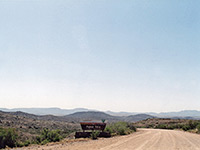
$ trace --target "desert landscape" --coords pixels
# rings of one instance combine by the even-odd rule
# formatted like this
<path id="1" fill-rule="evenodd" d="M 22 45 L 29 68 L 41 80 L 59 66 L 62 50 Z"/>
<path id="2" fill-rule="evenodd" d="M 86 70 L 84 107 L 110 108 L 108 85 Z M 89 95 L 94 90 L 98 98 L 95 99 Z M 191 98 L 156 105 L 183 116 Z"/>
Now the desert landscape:
<path id="1" fill-rule="evenodd" d="M 196 0 L 0 0 L 0 149 L 11 150 L 200 150 L 200 10 L 200 1 Z"/>
<path id="2" fill-rule="evenodd" d="M 10 134 L 11 134 L 14 141 L 12 141 L 14 145 L 8 145 L 4 148 L 9 149 L 29 150 L 52 150 L 56 149 L 61 150 L 80 150 L 78 149 L 87 150 L 130 150 L 134 149 L 139 150 L 163 150 L 167 149 L 178 150 L 196 150 L 200 148 L 200 120 L 191 119 L 192 117 L 180 117 L 162 118 L 145 114 L 138 114 L 127 116 L 114 116 L 98 111 L 92 111 L 76 112 L 64 116 L 46 115 L 36 115 L 18 111 L 16 112 L 8 112 L 0 111 L 0 139 L 4 138 L 2 129 L 11 130 Z M 82 131 L 80 124 L 80 121 L 85 120 L 100 120 L 105 117 L 106 125 L 105 132 L 110 133 L 112 138 L 104 138 L 98 137 L 94 141 L 92 135 L 88 138 L 75 138 L 75 132 L 79 132 Z"/>
<path id="3" fill-rule="evenodd" d="M 33 146 L 25 148 L 21 148 L 17 150 L 20 150 L 24 149 L 31 150 L 56 150 L 54 149 L 61 150 L 80 150 L 78 149 L 85 150 L 138 150 L 169 150 L 167 149 L 174 150 L 199 150 L 200 146 L 200 135 L 198 135 L 181 131 L 168 130 L 158 129 L 137 129 L 139 130 L 135 133 L 128 135 L 115 137 L 107 139 L 100 139 L 95 141 L 93 140 L 85 140 L 73 142 L 68 141 L 64 141 L 61 143 L 50 144 L 42 146 Z"/>

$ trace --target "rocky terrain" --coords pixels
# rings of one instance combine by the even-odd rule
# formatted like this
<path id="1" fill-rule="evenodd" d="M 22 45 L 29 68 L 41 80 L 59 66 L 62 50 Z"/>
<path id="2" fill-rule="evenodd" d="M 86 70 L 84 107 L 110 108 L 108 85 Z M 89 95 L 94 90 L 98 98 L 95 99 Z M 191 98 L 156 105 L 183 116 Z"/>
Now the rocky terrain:
<path id="1" fill-rule="evenodd" d="M 67 135 L 74 132 L 75 131 L 80 130 L 80 127 L 78 123 L 63 121 L 58 119 L 52 120 L 49 118 L 53 118 L 55 117 L 45 116 L 38 116 L 21 112 L 10 113 L 1 111 L 0 114 L 0 127 L 7 128 L 12 128 L 16 129 L 17 133 L 18 133 L 20 138 L 22 141 L 29 140 L 30 140 L 40 134 L 41 131 L 45 128 L 47 128 L 51 130 L 55 130 L 58 129 L 62 131 Z"/>

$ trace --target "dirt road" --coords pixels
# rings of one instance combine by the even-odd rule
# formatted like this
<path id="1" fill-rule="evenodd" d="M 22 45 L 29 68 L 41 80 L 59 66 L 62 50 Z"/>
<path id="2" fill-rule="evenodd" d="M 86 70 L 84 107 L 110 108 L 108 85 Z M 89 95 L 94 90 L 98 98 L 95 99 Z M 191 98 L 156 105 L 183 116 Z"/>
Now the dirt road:
<path id="1" fill-rule="evenodd" d="M 93 140 L 77 142 L 69 143 L 58 144 L 45 146 L 35 146 L 30 148 L 31 149 L 46 150 L 56 150 L 109 150 L 200 150 L 200 135 L 190 133 L 186 132 L 172 130 L 150 129 L 139 129 L 138 132 L 134 133 L 130 135 L 122 136 L 106 139 Z"/>

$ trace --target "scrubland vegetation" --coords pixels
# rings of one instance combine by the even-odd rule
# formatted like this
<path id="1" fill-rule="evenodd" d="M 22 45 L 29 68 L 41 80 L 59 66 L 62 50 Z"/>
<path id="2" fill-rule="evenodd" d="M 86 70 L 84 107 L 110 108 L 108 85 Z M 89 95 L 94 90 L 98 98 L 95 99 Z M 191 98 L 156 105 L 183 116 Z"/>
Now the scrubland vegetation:
<path id="1" fill-rule="evenodd" d="M 66 137 L 68 133 L 66 133 L 60 130 L 50 130 L 46 128 L 41 131 L 39 135 L 33 138 L 31 139 L 33 140 L 24 140 L 24 141 L 19 138 L 19 135 L 16 129 L 10 128 L 0 128 L 0 148 L 11 147 L 11 148 L 16 147 L 20 147 L 27 146 L 31 144 L 40 144 L 42 145 L 51 142 L 56 142 L 61 140 Z M 129 134 L 136 131 L 136 129 L 133 125 L 132 123 L 122 122 L 118 122 L 107 125 L 105 131 L 111 133 L 112 136 L 119 135 L 124 135 Z M 96 131 L 92 132 L 91 137 L 93 139 L 97 139 L 99 133 L 98 131 L 94 132 Z"/>
<path id="2" fill-rule="evenodd" d="M 134 125 L 133 127 L 133 123 L 123 122 L 113 122 L 115 123 L 111 123 L 107 125 L 104 131 L 109 133 L 112 135 L 110 136 L 122 135 L 126 135 L 136 131 L 136 129 Z M 96 140 L 98 136 L 101 133 L 98 131 L 93 131 L 91 134 L 91 139 Z"/>
<path id="3" fill-rule="evenodd" d="M 114 123 L 108 124 L 105 130 L 107 132 L 111 133 L 112 136 L 119 135 L 126 135 L 136 131 L 136 130 L 135 126 L 131 123 L 125 122 L 118 122 Z"/>
<path id="4" fill-rule="evenodd" d="M 5 148 L 6 146 L 11 147 L 11 148 L 16 146 L 17 145 L 16 141 L 17 137 L 17 134 L 15 130 L 10 128 L 11 129 L 8 129 L 0 128 L 0 148 Z"/>
<path id="5" fill-rule="evenodd" d="M 177 119 L 161 119 L 155 118 L 157 119 L 153 118 L 155 119 L 149 119 L 137 122 L 136 124 L 135 122 L 135 126 L 139 128 L 146 128 L 163 129 L 171 129 L 169 130 L 177 129 L 185 131 L 195 132 L 196 133 L 200 133 L 200 121 L 198 120 L 193 120 Z"/>
<path id="6" fill-rule="evenodd" d="M 65 137 L 72 136 L 74 132 L 78 131 L 80 130 L 80 126 L 78 123 L 62 121 L 63 120 L 53 120 L 57 118 L 53 116 L 48 116 L 44 118 L 50 118 L 47 120 L 43 120 L 37 116 L 29 114 L 18 112 L 14 114 L 7 113 L 3 112 L 0 112 L 0 150 L 1 148 L 10 147 L 20 147 L 27 146 L 31 144 L 45 144 L 45 143 L 58 141 Z"/>
<path id="7" fill-rule="evenodd" d="M 32 138 L 32 140 L 26 140 L 24 141 L 20 139 L 18 133 L 17 134 L 16 129 L 10 128 L 0 128 L 0 148 L 11 147 L 11 148 L 16 147 L 20 147 L 27 146 L 31 144 L 40 144 L 42 145 L 51 142 L 55 142 L 59 141 L 64 138 L 66 137 L 66 133 L 61 131 L 62 130 L 55 130 L 43 129 L 39 136 Z"/>
<path id="8" fill-rule="evenodd" d="M 99 137 L 97 136 L 101 133 L 98 131 L 93 131 L 91 134 L 91 139 L 95 140 Z"/>

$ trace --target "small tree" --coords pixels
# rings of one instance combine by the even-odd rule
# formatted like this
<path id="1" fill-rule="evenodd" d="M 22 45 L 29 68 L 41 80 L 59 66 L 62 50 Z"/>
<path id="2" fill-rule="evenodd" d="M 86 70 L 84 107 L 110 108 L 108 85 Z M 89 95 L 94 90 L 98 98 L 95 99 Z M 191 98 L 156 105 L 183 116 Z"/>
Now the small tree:
<path id="1" fill-rule="evenodd" d="M 5 148 L 7 146 L 12 148 L 16 146 L 16 144 L 17 134 L 15 130 L 11 128 L 6 129 L 2 128 L 0 128 L 0 148 Z"/>
<path id="2" fill-rule="evenodd" d="M 98 132 L 100 131 L 92 131 L 91 136 L 92 139 L 95 140 L 97 139 L 100 133 Z"/>
<path id="3" fill-rule="evenodd" d="M 103 122 L 101 123 L 105 123 L 105 119 L 100 120 Z"/>
<path id="4" fill-rule="evenodd" d="M 59 133 L 60 133 L 60 130 L 54 130 L 50 131 L 49 129 L 43 129 L 43 130 L 40 136 L 38 137 L 36 137 L 37 143 L 40 144 L 38 143 L 45 144 L 49 142 L 56 142 L 61 140 L 62 138 Z"/>

